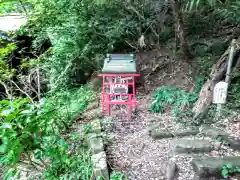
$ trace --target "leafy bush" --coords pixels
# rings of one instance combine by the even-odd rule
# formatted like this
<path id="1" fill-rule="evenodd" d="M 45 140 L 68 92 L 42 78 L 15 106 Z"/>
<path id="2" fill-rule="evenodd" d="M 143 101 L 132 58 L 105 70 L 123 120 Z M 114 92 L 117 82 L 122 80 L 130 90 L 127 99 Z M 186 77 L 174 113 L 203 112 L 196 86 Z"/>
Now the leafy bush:
<path id="1" fill-rule="evenodd" d="M 198 78 L 197 76 L 195 88 L 194 91 L 194 93 L 199 94 L 201 90 L 202 87 L 207 79 L 207 78 L 203 76 L 199 76 Z"/>
<path id="2" fill-rule="evenodd" d="M 91 177 L 92 173 L 92 168 L 90 152 L 80 144 L 79 141 L 77 142 L 66 143 L 66 141 L 58 136 L 48 136 L 50 137 L 45 137 L 42 142 L 42 147 L 43 151 L 40 151 L 36 152 L 36 157 L 39 158 L 44 158 L 50 160 L 51 163 L 46 169 L 43 173 L 42 177 L 45 179 L 52 179 L 50 180 L 57 179 L 80 179 L 87 180 Z M 72 146 L 75 145 L 74 151 L 70 155 L 71 146 Z"/>
<path id="3" fill-rule="evenodd" d="M 186 11 L 190 11 L 194 9 L 199 9 L 204 10 L 208 12 L 207 16 L 211 15 L 215 16 L 215 20 L 220 24 L 228 22 L 236 25 L 239 23 L 239 14 L 240 2 L 237 0 L 226 0 L 222 1 L 214 0 L 209 1 L 199 0 L 188 0 L 186 1 L 186 5 L 185 7 Z"/>
<path id="4" fill-rule="evenodd" d="M 22 1 L 14 0 L 8 1 L 10 0 L 1 0 L 0 3 L 0 14 L 11 13 L 19 12 L 20 13 L 25 13 L 27 16 L 28 12 L 27 10 L 31 8 L 34 2 L 35 3 L 37 2 L 34 0 L 26 0 Z"/>
<path id="5" fill-rule="evenodd" d="M 224 5 L 219 7 L 220 8 L 215 8 L 214 15 L 219 18 L 220 22 L 222 19 L 222 23 L 230 23 L 236 25 L 238 25 L 240 21 L 239 19 L 240 11 L 240 2 L 238 0 L 234 0 L 232 1 L 227 1 Z"/>
<path id="6" fill-rule="evenodd" d="M 1 110 L 0 113 L 0 118 L 2 119 L 1 124 L 0 131 L 2 143 L 0 147 L 1 154 L 4 154 L 1 158 L 1 163 L 4 165 L 15 165 L 20 159 L 21 154 L 25 151 L 32 150 L 40 146 L 34 142 L 37 137 L 37 133 L 44 133 L 47 121 L 46 112 L 41 108 L 43 107 L 37 108 L 36 106 L 29 104 L 27 99 L 18 99 L 13 101 L 4 100 L 0 101 Z"/>
<path id="7" fill-rule="evenodd" d="M 197 99 L 197 94 L 195 93 L 189 93 L 185 91 L 177 89 L 178 88 L 167 86 L 163 86 L 159 88 L 158 89 L 154 95 L 154 100 L 152 103 L 152 104 L 151 108 L 153 112 L 159 112 L 163 113 L 165 109 L 165 106 L 170 105 L 172 106 L 172 111 L 175 116 L 176 116 L 179 114 L 180 110 L 181 107 L 186 105 L 188 106 L 194 103 Z"/>
<path id="8" fill-rule="evenodd" d="M 61 89 L 57 92 L 54 93 L 50 92 L 47 94 L 47 98 L 46 102 L 48 103 L 48 106 L 55 107 L 55 110 L 56 108 L 58 114 L 63 117 L 68 121 L 76 116 L 85 109 L 90 101 L 94 100 L 95 97 L 93 92 L 91 88 L 90 87 L 86 85 L 79 88 L 69 89 L 71 90 L 65 89 Z"/>
<path id="9" fill-rule="evenodd" d="M 0 38 L 0 81 L 4 81 L 3 82 L 12 77 L 12 76 L 14 72 L 14 70 L 10 68 L 9 69 L 8 62 L 8 57 L 12 52 L 15 48 L 16 50 L 16 44 L 12 43 L 10 43 L 5 46 L 1 47 L 2 40 Z"/>
<path id="10" fill-rule="evenodd" d="M 1 159 L 1 165 L 5 167 L 7 170 L 5 174 L 5 180 L 13 176 L 18 172 L 17 169 L 18 163 L 27 160 L 23 157 L 27 157 L 28 164 L 36 167 L 36 160 L 40 161 L 45 170 L 42 176 L 47 179 L 61 179 L 72 177 L 75 179 L 81 175 L 81 179 L 88 179 L 91 175 L 91 164 L 88 150 L 84 148 L 80 142 L 76 145 L 76 139 L 66 141 L 61 135 L 69 126 L 72 119 L 80 112 L 84 110 L 88 103 L 93 98 L 91 89 L 87 87 L 82 87 L 82 88 L 69 91 L 61 91 L 53 96 L 49 97 L 37 104 L 31 104 L 25 97 L 24 99 L 20 98 L 15 100 L 4 100 L 0 101 L 0 117 L 1 121 L 0 132 L 1 143 L 0 147 Z M 73 145 L 75 146 L 73 154 L 69 154 Z"/>
<path id="11" fill-rule="evenodd" d="M 236 173 L 240 173 L 240 167 L 236 166 L 234 166 L 231 164 L 226 164 L 228 165 L 224 165 L 222 168 L 222 172 L 221 173 L 224 178 L 227 178 L 232 174 Z"/>

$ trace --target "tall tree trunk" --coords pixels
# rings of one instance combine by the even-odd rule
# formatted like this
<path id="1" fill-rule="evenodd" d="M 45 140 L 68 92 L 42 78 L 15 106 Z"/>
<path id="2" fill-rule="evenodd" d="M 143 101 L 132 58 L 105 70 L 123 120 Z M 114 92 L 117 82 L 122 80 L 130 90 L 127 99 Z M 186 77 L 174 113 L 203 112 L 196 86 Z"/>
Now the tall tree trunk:
<path id="1" fill-rule="evenodd" d="M 188 62 L 191 62 L 189 61 L 191 58 L 191 54 L 189 50 L 188 40 L 187 39 L 184 30 L 184 25 L 182 12 L 181 8 L 182 2 L 182 0 L 171 0 L 172 7 L 174 15 L 175 23 L 175 32 L 176 36 L 179 41 L 180 45 L 184 55 L 185 60 Z"/>

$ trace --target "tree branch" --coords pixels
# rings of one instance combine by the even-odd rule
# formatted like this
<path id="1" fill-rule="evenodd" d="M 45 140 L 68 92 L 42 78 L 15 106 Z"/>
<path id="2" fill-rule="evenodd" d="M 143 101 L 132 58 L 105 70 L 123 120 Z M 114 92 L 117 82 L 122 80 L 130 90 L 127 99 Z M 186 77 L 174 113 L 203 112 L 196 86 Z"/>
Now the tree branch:
<path id="1" fill-rule="evenodd" d="M 12 95 L 10 94 L 7 86 L 4 82 L 0 81 L 0 85 L 1 83 L 5 89 L 5 91 L 7 95 L 8 99 L 12 99 Z"/>
<path id="2" fill-rule="evenodd" d="M 40 77 L 40 72 L 39 63 L 37 66 L 37 72 L 36 70 L 37 74 L 37 79 L 38 93 L 38 98 L 40 102 L 41 96 L 41 90 Z"/>
<path id="3" fill-rule="evenodd" d="M 34 104 L 34 101 L 33 100 L 28 93 L 22 90 L 14 81 L 10 80 L 10 82 L 14 84 L 19 91 L 26 95 L 33 104 Z"/>
<path id="4" fill-rule="evenodd" d="M 126 40 L 124 41 L 131 47 L 137 51 L 139 51 L 139 49 L 135 46 L 131 44 L 131 43 Z"/>
<path id="5" fill-rule="evenodd" d="M 39 102 L 41 98 L 40 91 L 40 86 L 39 73 L 39 69 L 38 67 L 36 71 L 37 75 L 37 83 L 36 81 L 38 88 L 37 90 L 32 86 L 31 81 L 32 83 L 31 77 L 35 71 L 31 72 L 28 76 L 28 82 L 30 87 L 33 92 L 37 94 Z"/>
<path id="6" fill-rule="evenodd" d="M 146 21 L 145 17 L 138 12 L 136 8 L 129 4 L 125 4 L 125 8 L 128 10 L 130 10 L 134 12 L 138 17 L 140 19 L 144 21 Z M 154 35 L 155 35 L 157 39 L 159 36 L 158 34 L 151 25 L 149 27 Z"/>

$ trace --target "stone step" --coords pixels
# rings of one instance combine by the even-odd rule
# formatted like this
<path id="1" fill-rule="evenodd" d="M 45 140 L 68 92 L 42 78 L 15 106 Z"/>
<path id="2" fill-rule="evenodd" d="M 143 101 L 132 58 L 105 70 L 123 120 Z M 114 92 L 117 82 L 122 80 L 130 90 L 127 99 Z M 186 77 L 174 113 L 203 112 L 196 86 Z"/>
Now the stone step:
<path id="1" fill-rule="evenodd" d="M 88 145 L 92 152 L 94 154 L 104 151 L 104 146 L 103 142 L 102 137 L 97 134 L 93 133 L 89 133 L 87 136 L 87 139 Z"/>
<path id="2" fill-rule="evenodd" d="M 220 136 L 228 136 L 228 133 L 227 133 L 221 129 L 209 127 L 204 127 L 201 131 L 202 134 L 209 137 L 214 138 L 216 138 Z"/>
<path id="3" fill-rule="evenodd" d="M 224 140 L 228 143 L 229 147 L 235 150 L 236 150 L 240 151 L 240 139 L 236 139 L 232 137 L 228 137 L 226 138 L 225 136 Z"/>
<path id="4" fill-rule="evenodd" d="M 179 137 L 187 136 L 191 136 L 192 135 L 193 136 L 198 134 L 199 133 L 199 129 L 197 128 L 190 128 L 188 129 L 180 130 L 177 132 L 175 132 L 175 135 Z"/>
<path id="5" fill-rule="evenodd" d="M 170 132 L 171 131 L 166 130 L 151 130 L 153 131 L 149 132 L 149 134 L 153 139 L 157 139 L 170 138 L 175 136 Z"/>
<path id="6" fill-rule="evenodd" d="M 225 157 L 209 157 L 197 158 L 193 159 L 191 163 L 195 172 L 202 178 L 211 177 L 221 177 L 221 175 L 222 167 L 225 165 L 230 164 L 234 166 L 240 166 L 240 157 L 231 157 L 227 156 Z"/>
<path id="7" fill-rule="evenodd" d="M 102 152 L 100 152 L 96 154 L 92 155 L 91 159 L 93 164 L 93 170 L 95 178 L 96 179 L 100 179 L 109 180 L 109 174 L 107 165 L 107 161 L 106 154 L 103 150 Z"/>
<path id="8" fill-rule="evenodd" d="M 229 134 L 222 130 L 217 128 L 210 128 L 206 127 L 202 129 L 201 133 L 206 136 L 213 138 L 221 137 L 228 145 L 229 143 L 229 147 L 235 150 L 240 150 L 240 139 L 236 139 L 230 136 Z"/>
<path id="9" fill-rule="evenodd" d="M 174 137 L 182 137 L 186 136 L 197 135 L 199 133 L 199 129 L 198 128 L 194 128 L 184 129 L 178 130 L 174 132 L 170 132 L 169 130 L 161 128 L 156 128 L 152 129 L 149 129 L 149 134 L 152 138 L 157 139 L 169 138 Z"/>
<path id="10" fill-rule="evenodd" d="M 211 142 L 209 140 L 191 139 L 175 139 L 170 141 L 170 145 L 174 154 L 189 153 L 196 153 L 207 152 L 211 151 L 212 147 Z"/>

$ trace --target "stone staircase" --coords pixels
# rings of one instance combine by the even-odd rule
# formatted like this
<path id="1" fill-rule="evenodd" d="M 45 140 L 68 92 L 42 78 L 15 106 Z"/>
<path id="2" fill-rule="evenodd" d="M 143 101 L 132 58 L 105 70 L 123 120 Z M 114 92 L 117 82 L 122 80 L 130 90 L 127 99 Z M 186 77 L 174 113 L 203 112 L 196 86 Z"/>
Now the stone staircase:
<path id="1" fill-rule="evenodd" d="M 93 171 L 94 175 L 92 178 L 92 180 L 100 179 L 109 180 L 109 173 L 108 169 L 107 160 L 106 154 L 104 148 L 104 144 L 103 139 L 101 133 L 101 126 L 100 121 L 101 120 L 97 119 L 91 122 L 91 129 L 87 136 L 87 142 L 88 146 L 91 150 L 92 154 L 91 160 L 92 160 L 93 167 Z"/>
<path id="2" fill-rule="evenodd" d="M 174 157 L 180 154 L 190 155 L 192 157 L 192 161 L 190 163 L 194 171 L 200 179 L 205 179 L 210 177 L 221 178 L 221 172 L 224 165 L 230 164 L 234 166 L 240 167 L 240 156 L 207 156 L 203 154 L 208 153 L 215 150 L 219 150 L 223 141 L 231 149 L 235 150 L 240 151 L 240 139 L 235 139 L 231 137 L 225 132 L 219 129 L 206 127 L 200 128 L 194 128 L 184 129 L 176 131 L 172 131 L 168 130 L 160 125 L 149 127 L 148 133 L 155 140 L 167 138 L 172 138 L 169 140 L 170 152 L 170 156 Z M 176 179 L 177 171 L 178 168 L 175 162 L 170 160 L 167 167 L 166 176 L 166 180 L 172 180 Z M 216 141 L 216 138 L 221 139 L 221 141 Z"/>

